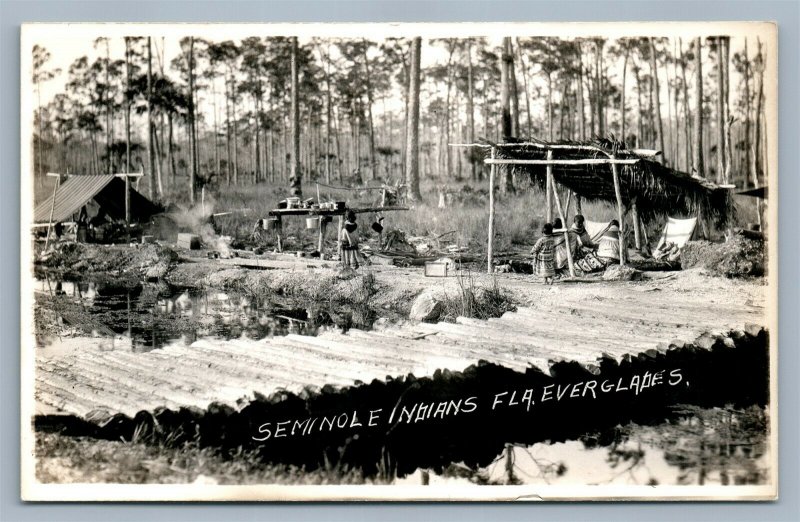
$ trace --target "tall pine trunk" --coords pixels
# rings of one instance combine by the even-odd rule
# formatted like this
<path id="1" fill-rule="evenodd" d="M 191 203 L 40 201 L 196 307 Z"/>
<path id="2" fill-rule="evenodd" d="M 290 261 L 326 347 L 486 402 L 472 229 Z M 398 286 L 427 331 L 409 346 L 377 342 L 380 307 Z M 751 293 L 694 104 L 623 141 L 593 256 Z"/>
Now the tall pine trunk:
<path id="1" fill-rule="evenodd" d="M 468 60 L 467 77 L 467 129 L 468 134 L 467 141 L 471 144 L 475 142 L 474 102 L 474 81 L 473 72 L 471 39 L 467 39 L 467 56 Z M 477 180 L 477 171 L 475 163 L 472 156 L 470 147 L 465 147 L 465 155 L 470 165 L 470 176 L 472 180 Z"/>
<path id="2" fill-rule="evenodd" d="M 290 63 L 291 85 L 291 116 L 290 120 L 292 139 L 290 170 L 290 188 L 293 196 L 302 196 L 302 184 L 300 166 L 300 133 L 299 110 L 298 60 L 298 44 L 297 37 L 291 37 L 291 54 Z"/>
<path id="3" fill-rule="evenodd" d="M 370 67 L 369 60 L 367 54 L 367 44 L 365 40 L 363 50 L 363 55 L 366 77 L 365 76 L 366 85 L 368 122 L 369 142 L 369 147 L 370 175 L 371 179 L 377 178 L 376 167 L 375 140 L 373 114 L 372 112 L 373 98 Z"/>
<path id="4" fill-rule="evenodd" d="M 421 201 L 419 182 L 419 117 L 420 109 L 419 105 L 420 85 L 421 37 L 415 37 L 412 41 L 411 49 L 408 96 L 408 115 L 406 153 L 406 182 L 409 186 L 409 196 L 412 201 Z"/>
<path id="5" fill-rule="evenodd" d="M 508 53 L 509 46 L 507 42 L 511 39 L 507 36 L 503 40 L 503 49 L 500 60 L 501 84 L 500 88 L 501 92 L 502 122 L 501 129 L 503 142 L 509 142 L 512 136 L 512 126 L 510 91 L 510 84 L 509 63 L 511 59 Z"/>
<path id="6" fill-rule="evenodd" d="M 213 129 L 214 137 L 213 141 L 214 147 L 215 175 L 221 176 L 221 163 L 219 151 L 219 144 L 218 135 L 219 135 L 218 126 L 217 91 L 216 93 L 215 82 L 212 79 L 212 105 L 214 113 L 213 122 Z"/>
<path id="7" fill-rule="evenodd" d="M 716 37 L 717 79 L 717 95 L 716 99 L 717 103 L 716 119 L 717 143 L 717 162 L 716 182 L 719 184 L 723 183 L 725 167 L 725 141 L 724 126 L 725 128 L 724 101 L 725 92 L 724 85 L 724 70 L 722 45 L 722 37 Z"/>
<path id="8" fill-rule="evenodd" d="M 176 183 L 176 162 L 174 152 L 174 144 L 173 121 L 173 112 L 168 112 L 168 142 L 167 159 L 170 172 L 170 184 L 171 188 L 174 188 Z"/>
<path id="9" fill-rule="evenodd" d="M 516 64 L 514 58 L 515 55 L 511 38 L 508 38 L 507 43 L 507 51 L 510 59 L 509 66 L 509 81 L 511 89 L 512 117 L 512 135 L 518 138 L 520 135 L 520 123 L 518 85 L 516 78 Z"/>
<path id="10" fill-rule="evenodd" d="M 107 171 L 109 174 L 113 173 L 112 150 L 112 146 L 113 136 L 111 128 L 112 100 L 110 96 L 111 85 L 110 84 L 110 50 L 109 39 L 105 37 L 106 51 L 105 76 L 106 86 L 104 94 L 105 95 L 106 115 L 106 149 Z"/>
<path id="11" fill-rule="evenodd" d="M 754 182 L 758 187 L 759 181 L 763 176 L 762 149 L 762 116 L 764 97 L 763 81 L 765 65 L 765 60 L 762 54 L 762 44 L 759 38 L 757 41 L 758 49 L 757 55 L 758 71 L 756 95 L 756 106 L 754 122 L 754 134 L 753 147 L 754 151 L 753 156 L 753 162 Z"/>
<path id="12" fill-rule="evenodd" d="M 155 170 L 155 153 L 153 139 L 154 127 L 152 117 L 152 54 L 151 37 L 147 37 L 148 58 L 147 69 L 147 115 L 148 137 L 148 162 L 149 190 L 148 195 L 151 200 L 155 200 L 156 193 Z"/>
<path id="13" fill-rule="evenodd" d="M 237 107 L 236 102 L 237 98 L 236 83 L 233 71 L 231 71 L 231 91 L 232 101 L 231 105 L 233 121 L 232 120 L 233 140 L 233 181 L 234 185 L 238 185 L 239 181 L 238 141 L 238 128 Z"/>
<path id="14" fill-rule="evenodd" d="M 622 77 L 621 96 L 621 135 L 620 140 L 625 143 L 626 139 L 626 85 L 627 67 L 630 51 L 630 43 L 625 43 L 626 47 L 624 56 Z"/>
<path id="15" fill-rule="evenodd" d="M 513 126 L 511 110 L 512 87 L 511 84 L 512 79 L 511 74 L 513 66 L 513 57 L 511 53 L 511 48 L 510 37 L 503 37 L 503 52 L 501 56 L 501 90 L 502 112 L 502 134 L 504 142 L 510 142 L 513 136 Z M 510 167 L 505 169 L 505 177 L 504 190 L 509 193 L 514 192 L 513 179 L 513 171 Z"/>
<path id="16" fill-rule="evenodd" d="M 724 159 L 723 182 L 727 184 L 730 183 L 730 175 L 732 158 L 731 143 L 731 123 L 729 101 L 730 74 L 729 67 L 729 52 L 730 38 L 726 36 L 721 41 L 722 47 L 723 69 L 723 129 Z"/>
<path id="17" fill-rule="evenodd" d="M 195 106 L 194 93 L 195 89 L 194 78 L 194 38 L 189 36 L 188 65 L 188 72 L 189 94 L 188 126 L 190 145 L 190 153 L 189 192 L 190 203 L 194 204 L 195 200 L 196 178 L 198 170 L 197 165 L 197 155 L 195 125 Z"/>
<path id="18" fill-rule="evenodd" d="M 688 85 L 686 74 L 686 59 L 683 52 L 682 39 L 678 40 L 679 47 L 683 93 L 684 124 L 685 160 L 685 165 L 686 171 L 690 171 L 692 163 L 692 150 L 691 113 L 689 100 Z"/>
<path id="19" fill-rule="evenodd" d="M 530 103 L 530 97 L 528 83 L 528 72 L 527 67 L 523 58 L 523 55 L 521 47 L 519 43 L 519 38 L 517 38 L 516 52 L 520 67 L 520 71 L 523 79 L 523 89 L 526 107 L 526 124 L 527 136 L 530 137 L 533 135 L 532 127 Z M 471 70 L 471 56 L 469 66 Z M 470 81 L 471 79 L 471 72 L 470 73 Z"/>
<path id="20" fill-rule="evenodd" d="M 576 44 L 578 63 L 578 91 L 579 131 L 581 140 L 586 140 L 585 115 L 585 100 L 584 96 L 583 73 L 582 45 L 579 40 Z"/>
<path id="21" fill-rule="evenodd" d="M 696 85 L 695 92 L 695 104 L 694 127 L 693 131 L 694 137 L 693 160 L 693 166 L 698 176 L 705 177 L 705 168 L 703 154 L 703 109 L 702 58 L 702 48 L 701 37 L 695 38 L 695 81 Z"/>
<path id="22" fill-rule="evenodd" d="M 662 153 L 661 155 L 657 157 L 658 161 L 663 164 L 668 164 L 665 156 L 667 152 L 664 145 L 663 126 L 662 122 L 660 100 L 660 91 L 655 47 L 654 38 L 650 36 L 649 40 L 650 52 L 650 62 L 653 84 L 653 98 L 655 118 L 655 129 L 658 145 Z"/>
<path id="23" fill-rule="evenodd" d="M 259 95 L 254 93 L 254 104 L 255 116 L 254 120 L 255 140 L 255 145 L 254 162 L 255 166 L 254 173 L 254 181 L 257 182 L 261 180 L 262 172 L 261 154 L 260 121 L 260 110 Z"/>
<path id="24" fill-rule="evenodd" d="M 553 133 L 553 118 L 552 95 L 552 73 L 548 71 L 547 76 L 547 87 L 548 91 L 547 106 L 548 116 L 547 120 L 548 124 L 548 140 L 552 142 L 554 138 Z"/>
<path id="25" fill-rule="evenodd" d="M 744 88 L 745 110 L 744 148 L 747 167 L 745 170 L 750 173 L 750 176 L 745 175 L 743 185 L 746 188 L 753 174 L 751 167 L 750 157 L 751 153 L 751 120 L 752 104 L 750 88 L 750 62 L 748 52 L 747 38 L 745 36 L 744 43 Z"/>
<path id="26" fill-rule="evenodd" d="M 126 90 L 124 98 L 125 100 L 125 111 L 126 155 L 126 173 L 131 172 L 131 144 L 130 139 L 131 135 L 130 122 L 131 113 L 130 90 L 131 75 L 130 52 L 130 42 L 129 37 L 125 37 L 125 55 L 126 77 Z"/>

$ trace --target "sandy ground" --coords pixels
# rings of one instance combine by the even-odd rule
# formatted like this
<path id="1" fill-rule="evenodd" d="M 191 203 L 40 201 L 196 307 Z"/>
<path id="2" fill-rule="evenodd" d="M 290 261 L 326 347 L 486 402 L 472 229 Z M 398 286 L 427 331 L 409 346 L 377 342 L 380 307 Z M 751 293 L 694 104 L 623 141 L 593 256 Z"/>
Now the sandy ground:
<path id="1" fill-rule="evenodd" d="M 409 308 L 414 298 L 426 289 L 437 288 L 457 295 L 462 285 L 490 287 L 496 282 L 502 288 L 510 292 L 517 303 L 524 305 L 558 300 L 560 296 L 615 296 L 632 292 L 675 292 L 696 303 L 708 303 L 736 302 L 764 306 L 767 293 L 766 281 L 762 278 L 732 279 L 717 276 L 702 268 L 670 272 L 644 272 L 642 281 L 604 281 L 598 276 L 582 278 L 576 281 L 558 280 L 552 286 L 544 285 L 536 276 L 525 274 L 503 273 L 491 275 L 473 270 L 466 269 L 451 277 L 425 277 L 423 267 L 404 267 L 372 265 L 359 268 L 357 276 L 375 275 L 379 290 L 374 299 L 381 306 L 389 304 L 396 308 L 406 302 Z M 273 270 L 256 270 L 221 264 L 217 261 L 195 257 L 195 262 L 178 264 L 167 275 L 168 281 L 178 284 L 192 284 L 214 288 L 224 288 L 232 282 L 244 280 L 254 286 L 262 282 L 273 288 L 287 285 L 296 281 L 306 285 L 323 280 L 340 278 L 340 272 L 335 263 L 286 255 L 272 258 L 282 259 Z"/>

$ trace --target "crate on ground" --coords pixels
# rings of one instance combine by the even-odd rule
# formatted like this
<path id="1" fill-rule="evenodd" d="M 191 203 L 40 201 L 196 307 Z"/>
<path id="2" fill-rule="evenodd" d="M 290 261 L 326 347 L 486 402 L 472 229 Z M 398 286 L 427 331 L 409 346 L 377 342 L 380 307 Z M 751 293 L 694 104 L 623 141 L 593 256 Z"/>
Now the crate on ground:
<path id="1" fill-rule="evenodd" d="M 178 233 L 177 244 L 178 248 L 183 248 L 191 250 L 198 249 L 201 247 L 199 238 L 197 235 L 188 233 Z"/>
<path id="2" fill-rule="evenodd" d="M 445 277 L 456 274 L 456 266 L 454 260 L 448 257 L 444 257 L 434 261 L 426 262 L 424 266 L 424 275 L 427 277 Z"/>

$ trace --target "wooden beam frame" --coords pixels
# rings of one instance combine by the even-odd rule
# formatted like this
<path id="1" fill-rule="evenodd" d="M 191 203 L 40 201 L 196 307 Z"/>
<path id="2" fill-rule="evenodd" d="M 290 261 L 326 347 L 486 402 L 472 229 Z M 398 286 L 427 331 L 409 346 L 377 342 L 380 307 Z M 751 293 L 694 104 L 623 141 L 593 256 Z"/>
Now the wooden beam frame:
<path id="1" fill-rule="evenodd" d="M 546 203 L 546 222 L 549 223 L 553 221 L 552 214 L 553 202 L 552 204 L 553 186 L 552 163 L 553 154 L 552 150 L 548 150 L 547 154 L 546 171 L 546 185 L 545 189 Z M 558 197 L 556 192 L 556 198 Z"/>
<path id="2" fill-rule="evenodd" d="M 52 197 L 52 203 L 51 210 L 47 226 L 48 226 L 44 250 L 45 253 L 48 248 L 49 244 L 49 240 L 51 231 L 54 212 L 56 200 L 57 191 L 59 187 L 60 183 L 60 175 L 54 173 L 57 178 L 54 187 Z M 54 175 L 50 173 L 49 172 L 48 176 Z"/>
<path id="3" fill-rule="evenodd" d="M 631 206 L 631 210 L 634 229 L 635 246 L 638 252 L 642 250 L 642 241 L 640 225 L 640 221 L 637 202 L 635 198 L 634 199 Z"/>
<path id="4" fill-rule="evenodd" d="M 570 275 L 574 278 L 576 276 L 573 261 L 569 240 L 569 232 L 565 217 L 557 191 L 556 186 L 551 169 L 553 168 L 548 165 L 548 181 L 553 193 L 557 210 L 562 222 L 565 244 L 567 252 L 567 258 Z M 548 155 L 552 155 L 552 151 L 548 151 Z"/>
<path id="5" fill-rule="evenodd" d="M 562 159 L 556 160 L 552 159 L 540 160 L 506 159 L 498 159 L 488 158 L 484 160 L 484 164 L 517 165 L 566 165 L 564 166 L 574 165 L 632 165 L 642 161 L 639 159 L 614 159 L 594 158 L 588 159 L 568 160 Z"/>
<path id="6" fill-rule="evenodd" d="M 521 142 L 517 143 L 500 143 L 492 145 L 488 144 L 482 144 L 478 143 L 474 144 L 448 144 L 449 146 L 458 147 L 476 147 L 480 148 L 515 147 L 519 147 L 524 146 L 555 150 L 584 150 L 602 153 L 608 156 L 608 152 L 602 148 L 590 145 L 578 145 L 556 144 L 547 144 L 535 142 Z"/>
<path id="7" fill-rule="evenodd" d="M 493 250 L 494 228 L 495 208 L 494 193 L 494 189 L 496 173 L 496 164 L 492 163 L 490 168 L 489 185 L 489 212 L 488 235 L 487 258 L 487 271 L 489 274 L 493 274 Z M 494 159 L 495 155 L 495 148 L 491 148 L 491 159 Z"/>
<path id="8" fill-rule="evenodd" d="M 619 227 L 620 266 L 625 266 L 625 258 L 627 253 L 625 247 L 624 234 L 623 204 L 622 200 L 620 183 L 619 178 L 618 167 L 616 163 L 612 163 L 612 171 L 616 198 L 617 202 L 617 207 Z"/>

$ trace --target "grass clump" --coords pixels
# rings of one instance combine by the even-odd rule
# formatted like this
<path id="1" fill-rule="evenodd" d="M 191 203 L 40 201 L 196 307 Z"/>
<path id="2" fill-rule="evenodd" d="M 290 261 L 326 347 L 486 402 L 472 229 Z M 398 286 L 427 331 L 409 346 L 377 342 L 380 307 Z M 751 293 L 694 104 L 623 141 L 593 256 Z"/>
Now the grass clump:
<path id="1" fill-rule="evenodd" d="M 487 319 L 501 316 L 507 312 L 516 310 L 516 305 L 510 293 L 499 285 L 496 278 L 492 277 L 490 285 L 477 285 L 471 273 L 467 272 L 466 276 L 460 273 L 457 277 L 458 287 L 454 293 L 446 292 L 443 297 L 443 310 L 439 320 L 450 322 L 455 322 L 456 318 L 461 317 L 480 319 Z"/>
<path id="2" fill-rule="evenodd" d="M 85 437 L 70 437 L 54 433 L 37 432 L 36 437 L 36 479 L 42 483 L 108 483 L 131 484 L 165 484 L 248 485 L 252 484 L 311 485 L 340 484 L 376 484 L 381 479 L 365 476 L 358 470 L 329 466 L 313 470 L 306 470 L 296 466 L 271 464 L 265 464 L 256 451 L 249 451 L 238 448 L 225 455 L 211 448 L 200 448 L 195 442 L 176 447 L 144 443 L 101 440 Z"/>

